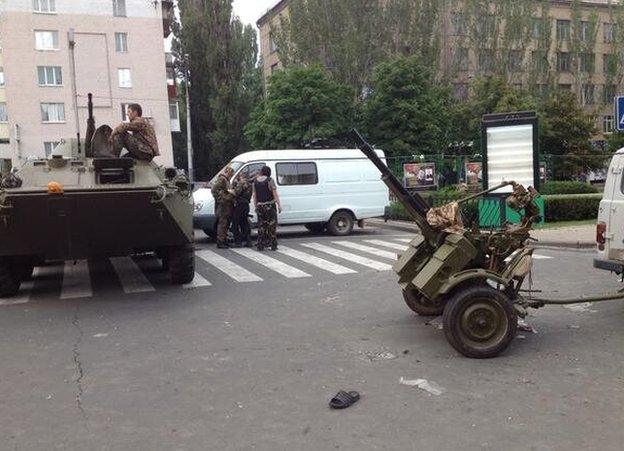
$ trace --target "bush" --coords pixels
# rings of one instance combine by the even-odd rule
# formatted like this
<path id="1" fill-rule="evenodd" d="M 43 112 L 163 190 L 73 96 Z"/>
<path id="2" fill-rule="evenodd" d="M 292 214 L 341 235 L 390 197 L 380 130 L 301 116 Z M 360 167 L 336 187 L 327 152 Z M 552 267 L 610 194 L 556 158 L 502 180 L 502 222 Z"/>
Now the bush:
<path id="1" fill-rule="evenodd" d="M 600 202 L 602 198 L 602 194 L 582 194 L 578 195 L 553 195 L 543 196 L 545 203 L 545 210 L 546 222 L 554 222 L 579 220 L 596 219 Z"/>
<path id="2" fill-rule="evenodd" d="M 548 181 L 541 185 L 539 192 L 543 195 L 573 194 L 582 194 L 597 193 L 600 191 L 595 187 L 589 183 L 574 181 Z"/>

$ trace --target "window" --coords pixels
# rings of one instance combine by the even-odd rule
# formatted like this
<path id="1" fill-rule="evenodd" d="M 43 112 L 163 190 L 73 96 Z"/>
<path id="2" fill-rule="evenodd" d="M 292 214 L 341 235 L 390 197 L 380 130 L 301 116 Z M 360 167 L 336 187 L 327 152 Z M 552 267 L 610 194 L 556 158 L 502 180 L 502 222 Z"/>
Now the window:
<path id="1" fill-rule="evenodd" d="M 532 53 L 533 68 L 534 66 L 535 71 L 542 74 L 547 72 L 549 68 L 548 56 L 547 52 L 542 50 L 534 51 Z"/>
<path id="2" fill-rule="evenodd" d="M 463 14 L 457 12 L 451 14 L 451 31 L 452 35 L 458 36 L 465 35 L 466 33 L 465 19 Z"/>
<path id="3" fill-rule="evenodd" d="M 522 50 L 510 50 L 508 56 L 508 70 L 511 72 L 520 72 L 522 69 L 523 58 L 524 56 Z"/>
<path id="4" fill-rule="evenodd" d="M 483 38 L 487 38 L 493 36 L 495 32 L 496 28 L 496 17 L 492 15 L 482 15 L 478 20 L 477 25 L 477 29 L 478 35 Z"/>
<path id="5" fill-rule="evenodd" d="M 277 46 L 273 32 L 270 32 L 269 37 L 269 45 L 270 53 L 275 53 L 277 50 Z"/>
<path id="6" fill-rule="evenodd" d="M 56 9 L 55 0 L 33 0 L 33 11 L 41 13 L 55 13 Z"/>
<path id="7" fill-rule="evenodd" d="M 119 86 L 121 88 L 132 88 L 131 70 L 127 68 L 120 68 L 119 70 L 118 68 Z"/>
<path id="8" fill-rule="evenodd" d="M 126 17 L 126 1 L 124 0 L 113 0 L 113 15 L 117 17 Z"/>
<path id="9" fill-rule="evenodd" d="M 614 24 L 610 23 L 604 23 L 603 26 L 603 42 L 606 43 L 612 43 L 614 39 Z"/>
<path id="10" fill-rule="evenodd" d="M 116 52 L 121 53 L 126 53 L 128 50 L 128 34 L 126 33 L 115 33 L 115 44 Z"/>
<path id="11" fill-rule="evenodd" d="M 547 84 L 536 84 L 534 90 L 535 95 L 541 99 L 546 99 L 550 93 L 549 85 Z"/>
<path id="12" fill-rule="evenodd" d="M 618 60 L 617 55 L 611 54 L 603 54 L 603 71 L 605 75 L 616 75 L 618 66 Z"/>
<path id="13" fill-rule="evenodd" d="M 557 55 L 557 71 L 560 72 L 570 72 L 571 68 L 571 56 L 569 52 L 558 52 Z"/>
<path id="14" fill-rule="evenodd" d="M 604 86 L 603 95 L 603 102 L 605 105 L 609 105 L 613 103 L 616 96 L 617 88 L 617 86 L 613 84 L 609 84 Z"/>
<path id="15" fill-rule="evenodd" d="M 50 156 L 54 150 L 60 143 L 60 141 L 52 141 L 50 142 L 44 142 L 44 152 L 46 157 L 50 157 Z"/>
<path id="16" fill-rule="evenodd" d="M 584 21 L 580 22 L 579 38 L 581 42 L 586 42 L 590 40 L 591 38 L 591 26 L 590 22 Z"/>
<path id="17" fill-rule="evenodd" d="M 59 50 L 59 31 L 35 31 L 35 50 Z"/>
<path id="18" fill-rule="evenodd" d="M 544 25 L 544 20 L 542 19 L 537 18 L 533 18 L 531 22 L 531 34 L 532 38 L 536 39 L 540 39 L 542 36 Z"/>
<path id="19" fill-rule="evenodd" d="M 121 111 L 121 120 L 124 122 L 129 122 L 128 112 L 128 108 L 130 104 L 126 103 L 122 103 L 121 105 L 120 103 Z"/>
<path id="20" fill-rule="evenodd" d="M 479 70 L 483 72 L 488 72 L 494 70 L 494 51 L 490 49 L 484 49 L 479 52 Z"/>
<path id="21" fill-rule="evenodd" d="M 0 86 L 4 86 L 5 85 L 5 81 L 3 68 L 4 67 L 0 66 Z"/>
<path id="22" fill-rule="evenodd" d="M 560 91 L 564 91 L 571 92 L 572 89 L 572 85 L 570 84 L 559 84 L 558 87 Z"/>
<path id="23" fill-rule="evenodd" d="M 56 123 L 65 122 L 65 109 L 63 103 L 41 103 L 41 107 L 42 121 L 45 123 Z"/>
<path id="24" fill-rule="evenodd" d="M 262 167 L 266 165 L 263 161 L 259 163 L 253 163 L 249 164 L 243 168 L 240 172 L 244 177 L 248 178 L 255 174 L 259 172 Z"/>
<path id="25" fill-rule="evenodd" d="M 453 85 L 453 89 L 454 97 L 459 100 L 466 100 L 468 97 L 468 84 L 464 83 L 456 83 Z"/>
<path id="26" fill-rule="evenodd" d="M 179 111 L 178 104 L 176 103 L 170 103 L 169 106 L 169 115 L 171 120 L 179 120 Z"/>
<path id="27" fill-rule="evenodd" d="M 0 123 L 4 123 L 8 122 L 8 117 L 6 103 L 2 102 L 0 102 Z"/>
<path id="28" fill-rule="evenodd" d="M 315 163 L 306 163 L 277 163 L 276 166 L 277 184 L 282 185 L 312 185 L 318 183 L 318 177 L 316 165 Z"/>
<path id="29" fill-rule="evenodd" d="M 570 26 L 571 22 L 568 20 L 556 20 L 556 28 L 557 40 L 561 41 L 565 41 L 570 40 Z"/>
<path id="30" fill-rule="evenodd" d="M 460 47 L 455 50 L 454 59 L 454 64 L 456 65 L 457 69 L 461 71 L 465 71 L 469 70 L 469 54 L 467 48 Z"/>
<path id="31" fill-rule="evenodd" d="M 60 86 L 63 84 L 62 75 L 62 68 L 59 66 L 37 66 L 38 78 L 38 84 L 41 86 Z"/>
<path id="32" fill-rule="evenodd" d="M 606 115 L 604 116 L 603 117 L 603 133 L 612 133 L 614 129 L 614 116 L 612 115 Z"/>
<path id="33" fill-rule="evenodd" d="M 585 105 L 593 105 L 595 102 L 594 94 L 595 88 L 596 87 L 592 84 L 583 84 L 582 87 L 582 104 Z"/>
<path id="34" fill-rule="evenodd" d="M 592 53 L 580 53 L 580 71 L 584 73 L 593 73 L 595 65 L 595 55 Z"/>

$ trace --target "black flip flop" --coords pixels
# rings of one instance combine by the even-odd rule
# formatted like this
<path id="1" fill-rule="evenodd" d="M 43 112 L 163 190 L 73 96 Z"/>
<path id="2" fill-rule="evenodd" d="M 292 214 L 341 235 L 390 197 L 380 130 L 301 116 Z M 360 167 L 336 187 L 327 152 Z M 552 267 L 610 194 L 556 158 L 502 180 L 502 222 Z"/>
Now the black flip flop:
<path id="1" fill-rule="evenodd" d="M 346 392 L 341 390 L 333 397 L 329 403 L 329 406 L 334 409 L 342 409 L 347 408 L 357 402 L 360 398 L 360 394 L 355 391 Z"/>

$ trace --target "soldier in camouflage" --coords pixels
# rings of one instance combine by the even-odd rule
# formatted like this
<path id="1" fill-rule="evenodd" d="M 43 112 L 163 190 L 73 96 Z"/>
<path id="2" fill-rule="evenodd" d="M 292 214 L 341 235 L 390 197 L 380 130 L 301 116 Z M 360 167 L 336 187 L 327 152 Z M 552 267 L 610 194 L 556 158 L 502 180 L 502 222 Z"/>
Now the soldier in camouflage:
<path id="1" fill-rule="evenodd" d="M 253 187 L 249 180 L 241 173 L 237 177 L 233 184 L 233 189 L 236 197 L 232 222 L 232 230 L 234 237 L 234 247 L 242 247 L 244 241 L 246 247 L 251 247 L 250 227 L 249 222 L 250 203 L 253 192 Z"/>
<path id="2" fill-rule="evenodd" d="M 234 172 L 232 168 L 228 166 L 219 174 L 216 181 L 212 187 L 211 191 L 215 200 L 215 211 L 217 218 L 217 248 L 228 248 L 227 239 L 227 235 L 234 208 L 234 202 L 236 197 L 234 191 L 231 189 L 230 180 Z"/>
<path id="3" fill-rule="evenodd" d="M 253 200 L 256 212 L 258 216 L 258 237 L 257 248 L 261 251 L 268 247 L 272 250 L 277 250 L 277 241 L 276 230 L 278 219 L 278 212 L 281 213 L 281 204 L 275 183 L 271 177 L 271 169 L 267 166 L 263 166 L 253 185 Z"/>

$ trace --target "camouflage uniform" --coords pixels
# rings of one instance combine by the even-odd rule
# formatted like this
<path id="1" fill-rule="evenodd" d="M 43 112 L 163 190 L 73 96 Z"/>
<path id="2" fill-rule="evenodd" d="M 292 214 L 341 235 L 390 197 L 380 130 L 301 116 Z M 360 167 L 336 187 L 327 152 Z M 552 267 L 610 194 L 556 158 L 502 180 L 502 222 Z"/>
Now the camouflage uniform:
<path id="1" fill-rule="evenodd" d="M 277 248 L 277 239 L 276 230 L 278 221 L 276 204 L 273 201 L 272 203 L 262 204 L 258 204 L 256 208 L 256 212 L 258 216 L 258 248 L 261 249 L 266 247 Z"/>
<path id="2" fill-rule="evenodd" d="M 217 218 L 217 244 L 227 244 L 227 233 L 233 213 L 235 196 L 230 191 L 231 186 L 227 177 L 223 174 L 219 174 L 216 182 L 212 187 L 211 191 L 215 200 L 215 211 Z"/>
<path id="3" fill-rule="evenodd" d="M 136 117 L 132 121 L 119 125 L 113 132 L 113 150 L 116 156 L 120 156 L 123 147 L 128 151 L 130 156 L 139 160 L 151 161 L 156 156 L 160 154 L 154 129 L 147 119 L 140 117 Z"/>
<path id="4" fill-rule="evenodd" d="M 244 178 L 235 182 L 233 187 L 236 198 L 232 221 L 232 230 L 234 237 L 235 244 L 241 244 L 244 240 L 249 247 L 251 244 L 249 220 L 250 202 L 252 195 L 252 186 L 248 180 Z"/>

